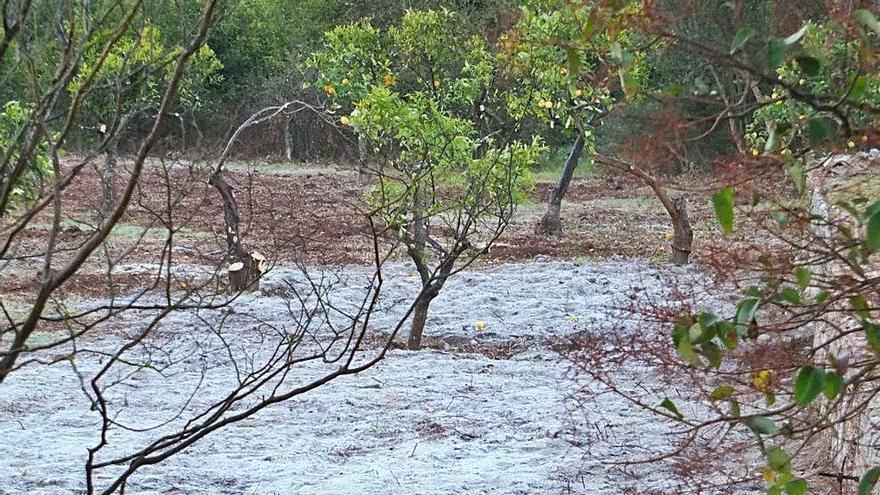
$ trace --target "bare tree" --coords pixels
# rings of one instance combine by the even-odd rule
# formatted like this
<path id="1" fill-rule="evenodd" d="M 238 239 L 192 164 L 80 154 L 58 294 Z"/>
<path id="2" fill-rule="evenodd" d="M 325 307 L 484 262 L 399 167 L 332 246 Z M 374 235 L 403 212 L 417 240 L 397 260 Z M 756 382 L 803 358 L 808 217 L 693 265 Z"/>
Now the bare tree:
<path id="1" fill-rule="evenodd" d="M 222 177 L 227 148 L 207 178 L 193 164 L 167 163 L 152 156 L 191 57 L 203 44 L 220 2 L 207 0 L 184 47 L 171 63 L 159 106 L 146 114 L 151 124 L 133 157 L 118 156 L 115 150 L 127 113 L 119 106 L 93 150 L 62 160 L 65 144 L 77 129 L 95 129 L 99 123 L 82 121 L 82 105 L 99 89 L 92 84 L 112 50 L 142 12 L 143 4 L 112 2 L 93 12 L 89 3 L 63 2 L 60 8 L 64 42 L 50 83 L 32 88 L 41 97 L 32 103 L 9 139 L 0 140 L 0 286 L 5 294 L 0 304 L 0 387 L 14 386 L 16 379 L 66 363 L 77 375 L 86 402 L 99 420 L 98 440 L 89 448 L 82 483 L 86 493 L 123 493 L 127 487 L 137 490 L 133 477 L 144 467 L 159 464 L 220 429 L 254 415 L 268 407 L 317 388 L 338 377 L 366 370 L 385 356 L 395 335 L 408 321 L 412 306 L 378 346 L 367 337 L 382 285 L 382 267 L 388 257 L 377 238 L 372 245 L 374 261 L 361 300 L 345 301 L 332 297 L 333 273 L 311 276 L 303 267 L 273 287 L 286 302 L 283 315 L 250 314 L 236 305 L 265 271 L 241 237 L 236 199 Z M 202 378 L 219 378 L 221 390 L 206 388 L 204 379 L 177 384 L 189 388 L 179 403 L 167 403 L 167 419 L 146 429 L 123 419 L 128 406 L 121 389 L 137 386 L 137 374 L 155 372 L 164 380 L 195 357 L 203 359 Z M 202 253 L 179 244 L 186 227 L 198 212 L 200 184 L 217 176 L 210 184 L 224 193 L 224 250 Z M 1 57 L 10 57 L 8 47 L 37 20 L 27 19 L 30 1 L 4 5 Z M 229 293 L 217 255 L 226 263 L 247 256 L 259 264 Z M 52 170 L 32 199 L 18 199 L 22 178 L 45 158 Z M 102 195 L 102 154 L 123 184 L 108 202 Z M 116 449 L 118 440 L 133 432 L 144 435 L 137 447 L 124 452 Z M 94 45 L 102 34 L 99 55 L 86 71 L 81 70 L 86 47 Z M 185 257 L 206 256 L 213 264 L 192 266 Z M 23 61 L 35 56 L 26 44 L 18 46 Z M 293 104 L 280 107 L 280 114 L 302 108 Z M 68 297 L 70 290 L 89 293 L 80 299 Z M 105 215 L 89 214 L 110 202 Z M 113 76 L 122 79 L 132 75 L 123 69 Z M 72 78 L 81 78 L 69 96 Z M 241 127 L 246 128 L 262 117 L 262 113 Z M 26 284 L 12 295 L 17 280 Z"/>

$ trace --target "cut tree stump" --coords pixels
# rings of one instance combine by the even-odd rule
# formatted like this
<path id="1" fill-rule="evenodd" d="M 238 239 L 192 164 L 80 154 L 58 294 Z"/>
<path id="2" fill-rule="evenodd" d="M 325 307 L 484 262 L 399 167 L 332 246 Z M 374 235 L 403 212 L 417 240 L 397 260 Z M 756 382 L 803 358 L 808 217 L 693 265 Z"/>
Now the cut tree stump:
<path id="1" fill-rule="evenodd" d="M 228 269 L 229 283 L 230 290 L 234 292 L 251 291 L 258 291 L 260 287 L 260 279 L 266 270 L 266 258 L 260 253 L 254 250 L 246 259 L 231 264 Z"/>

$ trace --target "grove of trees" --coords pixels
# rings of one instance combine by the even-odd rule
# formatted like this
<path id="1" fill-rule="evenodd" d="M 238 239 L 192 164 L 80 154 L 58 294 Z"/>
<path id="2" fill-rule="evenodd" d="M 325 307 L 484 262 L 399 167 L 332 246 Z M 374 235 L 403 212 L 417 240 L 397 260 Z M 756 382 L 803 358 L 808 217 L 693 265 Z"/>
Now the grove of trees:
<path id="1" fill-rule="evenodd" d="M 580 163 L 641 183 L 657 198 L 673 225 L 668 258 L 677 265 L 696 261 L 738 296 L 732 307 L 705 307 L 670 286 L 672 305 L 635 305 L 628 310 L 660 331 L 583 336 L 564 351 L 577 372 L 678 428 L 679 441 L 653 461 L 700 456 L 712 469 L 695 471 L 681 493 L 729 492 L 760 479 L 768 494 L 871 493 L 880 478 L 880 183 L 878 179 L 880 117 L 880 6 L 869 0 L 795 1 L 583 0 L 454 0 L 431 8 L 406 0 L 262 0 L 174 2 L 163 0 L 9 0 L 3 3 L 0 49 L 0 278 L 27 271 L 32 277 L 25 309 L 0 302 L 0 389 L 22 369 L 77 361 L 80 339 L 99 333 L 102 325 L 135 313 L 140 321 L 115 346 L 98 351 L 100 367 L 81 372 L 82 390 L 101 419 L 99 441 L 88 449 L 85 471 L 87 493 L 120 493 L 140 469 L 163 462 L 214 432 L 341 377 L 366 370 L 386 357 L 402 334 L 409 350 L 420 350 L 431 306 L 451 278 L 483 257 L 504 234 L 533 185 L 531 175 L 553 149 L 566 155 L 533 235 L 566 237 L 564 199 Z M 294 328 L 278 329 L 270 318 L 259 322 L 260 351 L 236 350 L 225 340 L 236 323 L 227 308 L 253 291 L 280 256 L 251 249 L 240 232 L 239 197 L 224 177 L 232 153 L 259 160 L 307 158 L 339 161 L 357 172 L 358 217 L 369 239 L 371 284 L 351 307 L 340 308 L 331 296 L 333 284 L 296 259 L 306 286 L 286 292 Z M 110 449 L 120 408 L 114 388 L 129 373 L 154 366 L 162 325 L 182 314 L 197 314 L 213 332 L 199 346 L 229 357 L 238 375 L 222 396 L 204 398 L 181 428 L 146 441 L 138 451 L 121 454 Z M 210 255 L 216 268 L 207 281 L 193 287 L 172 269 L 179 258 L 176 237 L 190 222 L 188 193 L 203 182 L 211 185 L 218 201 L 215 232 L 225 248 Z M 135 296 L 119 297 L 112 279 L 114 268 L 143 249 L 142 236 L 123 248 L 111 236 L 140 207 L 163 232 L 154 277 Z M 402 317 L 370 348 L 371 317 L 379 304 L 387 263 L 398 255 L 418 274 L 419 288 Z M 657 391 L 633 391 L 617 382 L 620 363 L 661 367 L 668 387 L 686 391 L 680 400 Z M 80 281 L 87 268 L 107 272 L 104 306 L 81 309 L 64 291 Z M 79 188 L 94 182 L 102 193 L 93 215 L 72 236 L 66 216 Z M 702 201 L 713 210 L 715 235 L 696 239 L 688 207 Z M 326 364 L 320 374 L 300 383 L 293 369 L 310 361 Z M 162 199 L 141 193 L 149 181 L 161 182 Z M 256 222 L 294 223 L 255 212 Z M 41 331 L 61 328 L 47 341 Z M 740 469 L 752 460 L 759 471 Z M 724 458 L 729 449 L 744 460 Z"/>

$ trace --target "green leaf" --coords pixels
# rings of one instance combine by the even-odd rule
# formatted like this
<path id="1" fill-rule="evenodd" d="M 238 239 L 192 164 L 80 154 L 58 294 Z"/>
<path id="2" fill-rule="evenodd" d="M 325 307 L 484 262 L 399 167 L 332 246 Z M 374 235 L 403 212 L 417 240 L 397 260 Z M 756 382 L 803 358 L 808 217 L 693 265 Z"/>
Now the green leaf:
<path id="1" fill-rule="evenodd" d="M 880 22 L 873 13 L 867 10 L 863 9 L 859 9 L 853 12 L 853 18 L 868 28 L 872 30 L 876 33 L 880 34 Z"/>
<path id="2" fill-rule="evenodd" d="M 799 267 L 794 270 L 794 274 L 799 287 L 804 291 L 809 285 L 811 280 L 812 274 L 811 270 L 801 267 Z"/>
<path id="3" fill-rule="evenodd" d="M 808 488 L 808 482 L 804 479 L 800 478 L 787 482 L 785 485 L 785 492 L 789 495 L 806 495 Z"/>
<path id="4" fill-rule="evenodd" d="M 698 316 L 698 321 L 701 327 L 706 329 L 713 326 L 718 322 L 718 318 L 714 314 L 710 312 L 702 311 Z"/>
<path id="5" fill-rule="evenodd" d="M 731 400 L 730 403 L 730 416 L 736 418 L 740 417 L 741 413 L 741 408 L 739 404 L 736 400 Z"/>
<path id="6" fill-rule="evenodd" d="M 826 374 L 826 376 L 823 393 L 830 400 L 834 400 L 843 390 L 844 384 L 844 380 L 839 374 L 832 372 Z"/>
<path id="7" fill-rule="evenodd" d="M 732 55 L 742 48 L 747 41 L 751 38 L 757 34 L 757 30 L 751 27 L 745 27 L 738 31 L 735 36 L 731 44 L 730 51 L 729 53 Z"/>
<path id="8" fill-rule="evenodd" d="M 790 471 L 790 467 L 791 455 L 786 452 L 785 450 L 780 447 L 772 447 L 767 452 L 767 458 L 770 468 L 778 472 L 786 472 Z"/>
<path id="9" fill-rule="evenodd" d="M 753 320 L 758 309 L 759 299 L 753 297 L 744 299 L 738 304 L 735 321 L 736 320 L 737 331 L 739 335 L 743 335 L 747 334 L 749 326 Z"/>
<path id="10" fill-rule="evenodd" d="M 858 486 L 858 495 L 871 495 L 874 488 L 880 478 L 880 467 L 875 467 L 868 470 L 862 477 Z"/>
<path id="11" fill-rule="evenodd" d="M 581 71 L 581 59 L 579 54 L 574 48 L 569 47 L 565 49 L 567 57 L 569 74 L 573 77 L 577 77 Z"/>
<path id="12" fill-rule="evenodd" d="M 880 211 L 876 211 L 870 216 L 867 223 L 866 232 L 866 238 L 865 242 L 867 249 L 871 252 L 875 252 L 880 251 Z"/>
<path id="13" fill-rule="evenodd" d="M 713 207 L 717 218 L 725 235 L 731 234 L 733 230 L 734 220 L 734 209 L 735 191 L 732 186 L 727 186 L 712 196 Z"/>
<path id="14" fill-rule="evenodd" d="M 674 414 L 677 418 L 681 418 L 684 416 L 680 412 L 675 404 L 667 397 L 661 402 L 660 406 L 668 410 Z"/>
<path id="15" fill-rule="evenodd" d="M 819 74 L 821 68 L 821 64 L 819 60 L 813 57 L 807 56 L 800 56 L 795 59 L 802 71 L 808 76 L 813 77 Z"/>
<path id="16" fill-rule="evenodd" d="M 730 385 L 722 385 L 712 391 L 709 395 L 710 400 L 715 401 L 725 400 L 731 397 L 735 392 L 735 388 Z"/>
<path id="17" fill-rule="evenodd" d="M 858 102 L 863 96 L 868 86 L 868 78 L 863 75 L 857 77 L 852 81 L 847 98 L 850 101 Z"/>
<path id="18" fill-rule="evenodd" d="M 863 322 L 866 334 L 866 338 L 869 345 L 874 352 L 880 354 L 880 325 L 878 325 L 866 322 Z"/>
<path id="19" fill-rule="evenodd" d="M 809 24 L 805 24 L 801 29 L 789 36 L 784 39 L 783 42 L 786 45 L 792 45 L 797 43 L 801 40 L 808 30 Z"/>
<path id="20" fill-rule="evenodd" d="M 755 416 L 747 418 L 743 421 L 749 428 L 757 434 L 769 435 L 777 431 L 777 427 L 773 421 L 763 416 Z"/>
<path id="21" fill-rule="evenodd" d="M 778 298 L 780 301 L 788 303 L 792 305 L 796 305 L 800 304 L 800 293 L 795 288 L 791 287 L 783 287 L 778 293 Z"/>
<path id="22" fill-rule="evenodd" d="M 769 40 L 767 47 L 767 65 L 770 70 L 776 70 L 783 62 L 785 58 L 786 45 L 784 44 L 783 40 L 776 38 Z"/>
<path id="23" fill-rule="evenodd" d="M 808 137 L 811 145 L 815 147 L 822 144 L 833 137 L 835 131 L 832 125 L 828 119 L 821 117 L 814 117 L 809 120 L 807 126 Z"/>
<path id="24" fill-rule="evenodd" d="M 821 369 L 810 366 L 805 366 L 800 371 L 795 381 L 794 394 L 795 403 L 800 406 L 805 406 L 812 402 L 824 389 L 825 375 L 825 371 Z"/>
<path id="25" fill-rule="evenodd" d="M 693 349 L 692 344 L 688 337 L 686 336 L 679 339 L 677 349 L 681 357 L 688 363 L 696 367 L 701 367 L 702 364 L 699 358 Z"/>
<path id="26" fill-rule="evenodd" d="M 700 347 L 700 354 L 706 358 L 710 366 L 714 368 L 720 368 L 722 361 L 722 357 L 720 349 L 717 345 L 711 342 L 705 342 Z"/>

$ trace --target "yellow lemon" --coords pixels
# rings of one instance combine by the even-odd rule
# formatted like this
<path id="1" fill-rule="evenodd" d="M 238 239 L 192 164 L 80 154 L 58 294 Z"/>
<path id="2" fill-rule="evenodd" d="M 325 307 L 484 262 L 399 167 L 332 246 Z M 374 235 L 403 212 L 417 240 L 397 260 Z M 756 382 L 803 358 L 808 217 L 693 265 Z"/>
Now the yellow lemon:
<path id="1" fill-rule="evenodd" d="M 336 88 L 331 85 L 326 85 L 324 88 L 325 93 L 332 96 L 332 95 L 336 94 Z"/>
<path id="2" fill-rule="evenodd" d="M 474 324 L 474 328 L 479 331 L 483 330 L 487 327 L 487 323 L 485 321 L 479 320 L 481 321 L 476 321 Z"/>
<path id="3" fill-rule="evenodd" d="M 390 87 L 394 83 L 394 79 L 393 74 L 389 73 L 384 76 L 383 81 L 383 82 L 386 87 Z"/>
<path id="4" fill-rule="evenodd" d="M 758 149 L 754 148 L 751 151 L 752 156 L 756 157 L 759 156 L 760 153 Z"/>
<path id="5" fill-rule="evenodd" d="M 575 97 L 579 97 L 583 95 L 583 90 L 581 89 L 576 89 L 574 93 L 575 95 Z"/>
<path id="6" fill-rule="evenodd" d="M 851 140 L 847 142 L 847 146 L 850 148 L 854 148 L 856 145 L 854 141 Z"/>
<path id="7" fill-rule="evenodd" d="M 438 80 L 434 80 L 433 83 L 433 85 L 435 89 L 439 89 L 441 86 L 441 82 Z"/>
<path id="8" fill-rule="evenodd" d="M 569 319 L 572 324 L 577 324 L 580 320 L 579 316 L 577 315 L 570 315 Z"/>
<path id="9" fill-rule="evenodd" d="M 345 126 L 349 125 L 350 121 L 350 119 L 346 116 L 342 116 L 340 120 L 340 123 Z"/>
<path id="10" fill-rule="evenodd" d="M 862 135 L 861 137 L 861 141 L 863 142 L 867 142 L 868 140 L 868 136 L 866 135 Z"/>

